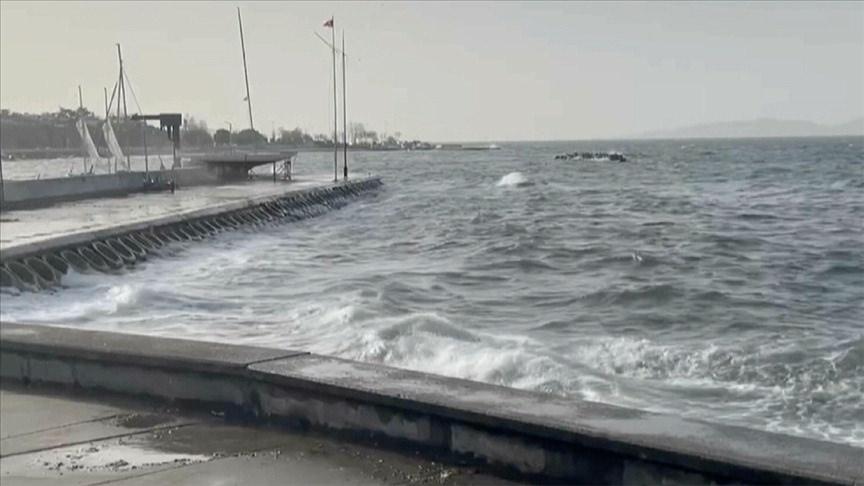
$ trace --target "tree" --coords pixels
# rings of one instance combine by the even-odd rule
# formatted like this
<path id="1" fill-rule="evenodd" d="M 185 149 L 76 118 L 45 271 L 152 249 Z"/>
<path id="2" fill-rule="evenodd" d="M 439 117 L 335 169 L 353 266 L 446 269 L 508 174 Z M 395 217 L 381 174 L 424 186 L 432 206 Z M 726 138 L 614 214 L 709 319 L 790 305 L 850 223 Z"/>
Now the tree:
<path id="1" fill-rule="evenodd" d="M 252 129 L 245 129 L 237 133 L 234 137 L 234 143 L 237 145 L 252 145 L 263 144 L 267 141 L 266 137 L 257 131 Z"/>
<path id="2" fill-rule="evenodd" d="M 280 144 L 292 146 L 307 146 L 313 144 L 313 137 L 299 128 L 294 129 L 289 131 L 288 130 L 280 129 L 280 134 L 277 140 Z"/>
<path id="3" fill-rule="evenodd" d="M 366 135 L 366 129 L 363 123 L 357 123 L 351 122 L 348 128 L 352 145 L 356 145 L 361 142 Z"/>
<path id="4" fill-rule="evenodd" d="M 192 117 L 187 115 L 184 120 L 183 127 L 181 131 L 181 141 L 183 146 L 190 147 L 213 147 L 213 139 L 208 130 L 206 124 L 202 121 L 197 121 Z"/>
<path id="5" fill-rule="evenodd" d="M 228 130 L 224 129 L 219 129 L 214 133 L 213 139 L 216 145 L 226 145 L 230 144 L 231 140 L 231 134 Z"/>

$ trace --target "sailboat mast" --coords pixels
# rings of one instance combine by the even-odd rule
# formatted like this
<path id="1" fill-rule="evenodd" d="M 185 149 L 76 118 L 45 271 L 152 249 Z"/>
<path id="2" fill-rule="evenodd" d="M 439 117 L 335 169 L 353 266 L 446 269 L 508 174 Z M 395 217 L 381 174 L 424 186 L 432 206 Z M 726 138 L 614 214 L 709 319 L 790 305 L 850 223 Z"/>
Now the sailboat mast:
<path id="1" fill-rule="evenodd" d="M 123 62 L 122 57 L 121 47 L 119 43 L 116 43 L 117 48 L 119 64 L 118 95 L 117 118 L 120 119 L 120 101 L 122 98 L 123 108 L 123 117 L 127 119 L 128 115 L 126 97 L 126 92 L 124 84 Z"/>
<path id="2" fill-rule="evenodd" d="M 81 85 L 78 85 L 79 108 L 79 123 L 82 118 L 83 101 L 82 90 Z M 87 173 L 86 172 L 87 159 L 85 155 L 82 159 L 83 173 Z"/>
<path id="3" fill-rule="evenodd" d="M 333 72 L 334 118 L 334 181 L 338 180 L 338 117 L 337 84 L 336 61 L 335 38 L 335 22 L 331 17 L 331 33 L 332 43 L 331 41 L 333 64 Z"/>
<path id="4" fill-rule="evenodd" d="M 240 33 L 243 64 L 246 92 L 246 98 L 248 109 L 250 127 L 254 132 L 254 126 L 252 112 L 251 99 L 249 86 L 247 62 L 246 57 L 245 45 L 240 8 L 237 6 L 238 21 Z"/>
<path id="5" fill-rule="evenodd" d="M 344 29 L 343 31 L 342 40 L 342 65 L 343 111 L 343 179 L 347 179 L 348 175 L 347 144 L 347 115 L 346 86 L 345 39 Z"/>

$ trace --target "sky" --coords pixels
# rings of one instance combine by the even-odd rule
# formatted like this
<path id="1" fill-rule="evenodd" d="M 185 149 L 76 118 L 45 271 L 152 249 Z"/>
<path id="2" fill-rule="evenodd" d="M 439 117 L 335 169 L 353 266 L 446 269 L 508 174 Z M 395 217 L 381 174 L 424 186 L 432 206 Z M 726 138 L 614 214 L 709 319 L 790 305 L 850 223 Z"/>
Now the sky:
<path id="1" fill-rule="evenodd" d="M 236 6 L 242 11 L 255 127 L 268 135 L 272 127 L 299 128 L 316 133 L 332 132 L 332 59 L 329 49 L 312 34 L 331 35 L 321 24 L 334 15 L 337 35 L 347 38 L 348 119 L 376 130 L 429 141 L 532 140 L 611 138 L 708 122 L 773 118 L 839 124 L 864 115 L 864 2 L 674 2 L 670 3 L 504 2 L 140 2 L 20 2 L 0 1 L 0 106 L 16 111 L 44 112 L 78 105 L 77 86 L 82 85 L 85 106 L 98 113 L 104 112 L 103 87 L 113 88 L 118 71 L 115 43 L 121 42 L 125 67 L 144 113 L 181 112 L 206 120 L 211 131 L 232 124 L 235 130 L 248 126 Z"/>

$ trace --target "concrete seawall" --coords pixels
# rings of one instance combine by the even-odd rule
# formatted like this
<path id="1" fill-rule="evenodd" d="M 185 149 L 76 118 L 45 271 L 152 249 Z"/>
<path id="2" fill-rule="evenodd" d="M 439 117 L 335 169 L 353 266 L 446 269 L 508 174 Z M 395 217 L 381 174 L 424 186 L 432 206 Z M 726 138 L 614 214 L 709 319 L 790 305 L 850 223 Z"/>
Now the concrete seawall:
<path id="1" fill-rule="evenodd" d="M 0 376 L 4 380 L 42 383 L 127 395 L 225 411 L 226 415 L 320 430 L 355 440 L 374 440 L 392 446 L 410 444 L 441 456 L 482 464 L 492 469 L 536 479 L 599 484 L 719 483 L 864 484 L 864 450 L 843 445 L 685 419 L 612 406 L 294 351 L 6 323 L 0 329 Z"/>
<path id="2" fill-rule="evenodd" d="M 79 231 L 6 246 L 0 249 L 0 286 L 35 291 L 59 285 L 63 276 L 71 269 L 81 272 L 116 272 L 133 266 L 140 261 L 157 256 L 164 247 L 183 241 L 201 240 L 221 232 L 240 228 L 295 221 L 320 214 L 343 206 L 363 193 L 381 186 L 381 178 L 372 177 L 302 188 L 297 188 L 289 184 L 281 191 L 135 221 L 130 223 L 117 222 L 98 229 Z"/>
<path id="3" fill-rule="evenodd" d="M 148 172 L 119 172 L 111 174 L 80 175 L 58 178 L 31 180 L 6 180 L 3 184 L 2 210 L 8 210 L 42 206 L 59 202 L 91 198 L 130 194 L 144 189 L 146 176 L 164 181 L 173 180 L 181 187 L 208 184 L 216 184 L 218 180 L 217 174 L 202 167 L 171 170 L 157 170 Z"/>

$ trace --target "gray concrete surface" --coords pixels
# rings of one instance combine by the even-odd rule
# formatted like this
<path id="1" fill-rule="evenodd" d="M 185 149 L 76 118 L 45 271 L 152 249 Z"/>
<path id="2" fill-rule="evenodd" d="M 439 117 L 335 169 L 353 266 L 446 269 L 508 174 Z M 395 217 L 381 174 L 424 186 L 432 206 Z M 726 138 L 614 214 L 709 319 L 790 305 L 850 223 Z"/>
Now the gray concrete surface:
<path id="1" fill-rule="evenodd" d="M 522 433 L 527 436 L 579 444 L 697 470 L 732 476 L 753 475 L 757 471 L 747 471 L 748 466 L 756 465 L 765 472 L 772 471 L 782 474 L 799 474 L 831 481 L 864 480 L 864 450 L 843 445 L 764 432 L 743 427 L 721 425 L 558 396 L 488 385 L 479 386 L 474 382 L 342 359 L 309 354 L 290 359 L 272 360 L 249 365 L 250 372 L 266 374 L 266 380 L 339 395 L 362 402 L 372 402 L 407 409 L 425 415 L 444 416 L 458 421 Z M 451 433 L 450 447 L 481 455 L 484 448 L 494 448 L 487 442 L 496 439 L 462 428 L 457 435 Z M 545 459 L 529 450 L 515 451 L 489 451 L 494 456 L 510 456 L 524 461 L 523 469 L 542 471 Z"/>
<path id="2" fill-rule="evenodd" d="M 136 194 L 125 197 L 115 197 L 71 202 L 37 209 L 4 211 L 0 217 L 0 253 L 6 258 L 18 257 L 17 248 L 44 246 L 47 242 L 62 240 L 73 244 L 75 235 L 92 235 L 118 228 L 152 224 L 157 221 L 172 217 L 177 219 L 204 211 L 217 212 L 227 207 L 239 207 L 248 202 L 329 185 L 333 183 L 329 176 L 307 176 L 291 182 L 262 181 L 216 186 L 182 187 L 173 194 L 166 192 Z"/>
<path id="3" fill-rule="evenodd" d="M 4 181 L 1 205 L 3 210 L 38 207 L 64 201 L 83 200 L 99 197 L 127 195 L 142 191 L 145 177 L 149 176 L 163 181 L 172 180 L 181 187 L 206 184 L 215 184 L 220 181 L 217 173 L 205 167 L 198 167 L 189 169 L 165 170 L 157 170 L 148 172 L 120 172 L 109 174 L 77 175 L 73 176 L 42 179 L 18 180 Z"/>
<path id="4" fill-rule="evenodd" d="M 82 330 L 71 332 L 54 332 L 55 327 L 17 326 L 2 326 L 1 335 L 15 349 L 42 352 L 50 349 L 52 355 L 58 357 L 71 356 L 97 361 L 111 361 L 168 368 L 179 367 L 194 371 L 225 371 L 233 369 L 244 369 L 251 364 L 307 353 L 301 351 L 215 343 L 201 347 L 199 341 L 166 338 L 157 341 L 143 340 L 138 335 Z"/>
<path id="5" fill-rule="evenodd" d="M 531 477 L 597 484 L 650 484 L 662 482 L 704 483 L 725 482 L 807 484 L 821 483 L 854 485 L 864 483 L 864 450 L 850 446 L 692 420 L 567 398 L 304 353 L 272 354 L 257 348 L 231 350 L 220 344 L 139 336 L 115 336 L 111 333 L 8 324 L 0 325 L 0 373 L 4 380 L 43 383 L 138 396 L 248 416 L 262 422 L 279 423 L 369 442 L 381 441 L 389 446 L 414 447 L 455 460 L 468 461 L 504 472 L 517 472 Z"/>
<path id="6" fill-rule="evenodd" d="M 3 485 L 32 484 L 82 484 L 154 485 L 173 484 L 209 485 L 250 484 L 296 484 L 300 485 L 335 484 L 504 484 L 505 480 L 482 473 L 472 468 L 448 466 L 424 459 L 411 450 L 398 453 L 280 429 L 231 424 L 212 414 L 194 414 L 134 400 L 107 399 L 92 394 L 72 393 L 3 383 L 0 387 L 0 481 Z"/>

